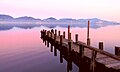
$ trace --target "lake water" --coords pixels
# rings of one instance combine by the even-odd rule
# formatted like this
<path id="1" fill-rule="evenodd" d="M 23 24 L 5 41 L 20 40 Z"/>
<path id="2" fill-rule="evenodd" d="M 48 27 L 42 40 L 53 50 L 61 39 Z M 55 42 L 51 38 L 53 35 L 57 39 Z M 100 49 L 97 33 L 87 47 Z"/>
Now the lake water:
<path id="1" fill-rule="evenodd" d="M 45 29 L 50 30 L 49 28 L 43 27 L 35 27 L 37 28 L 30 29 L 26 29 L 14 28 L 10 30 L 2 31 L 0 31 L 0 72 L 66 72 L 67 70 L 67 63 L 64 59 L 64 63 L 60 63 L 59 53 L 58 51 L 58 56 L 54 56 L 52 52 L 50 52 L 50 48 L 47 48 L 44 44 L 40 37 L 40 30 Z M 107 26 L 109 27 L 105 27 L 96 29 L 90 29 L 91 46 L 98 47 L 98 42 L 102 41 L 104 44 L 104 50 L 114 54 L 114 47 L 116 46 L 120 46 L 120 26 Z M 75 27 L 77 28 L 71 28 L 72 37 L 73 41 L 75 38 L 74 34 L 79 34 L 79 40 L 85 42 L 86 42 L 86 28 L 79 28 Z M 62 31 L 60 32 L 66 31 L 67 34 L 67 28 L 65 28 L 57 27 L 53 29 L 56 29 Z M 72 72 L 78 72 L 79 70 L 77 66 L 75 65 L 73 65 L 73 69 Z M 66 33 L 66 37 L 67 39 L 67 35 Z"/>

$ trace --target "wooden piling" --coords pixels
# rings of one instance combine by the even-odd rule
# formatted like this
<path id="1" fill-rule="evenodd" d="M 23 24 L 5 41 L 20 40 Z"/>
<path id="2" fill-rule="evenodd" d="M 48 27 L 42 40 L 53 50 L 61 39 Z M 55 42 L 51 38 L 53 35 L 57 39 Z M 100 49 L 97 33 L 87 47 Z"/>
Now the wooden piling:
<path id="1" fill-rule="evenodd" d="M 47 47 L 49 47 L 49 41 L 47 41 Z"/>
<path id="2" fill-rule="evenodd" d="M 75 42 L 78 43 L 78 34 L 76 34 L 75 37 Z"/>
<path id="3" fill-rule="evenodd" d="M 67 40 L 71 41 L 71 33 L 69 33 L 69 39 Z"/>
<path id="4" fill-rule="evenodd" d="M 61 34 L 60 36 L 60 46 L 62 47 L 63 40 L 63 36 Z"/>
<path id="5" fill-rule="evenodd" d="M 54 31 L 55 30 L 51 29 L 51 32 L 54 33 Z"/>
<path id="6" fill-rule="evenodd" d="M 47 32 L 45 29 L 45 47 L 46 45 L 46 40 L 47 36 L 46 38 Z"/>
<path id="7" fill-rule="evenodd" d="M 63 38 L 65 38 L 65 30 L 63 33 Z"/>
<path id="8" fill-rule="evenodd" d="M 54 35 L 54 43 L 56 40 L 57 35 L 55 33 Z"/>
<path id="9" fill-rule="evenodd" d="M 50 32 L 50 36 L 52 39 L 52 32 Z"/>
<path id="10" fill-rule="evenodd" d="M 91 71 L 94 72 L 95 70 L 96 62 L 95 64 L 96 61 L 95 60 L 97 52 L 93 50 L 92 53 L 91 61 L 90 68 Z"/>
<path id="11" fill-rule="evenodd" d="M 57 36 L 57 30 L 55 28 L 55 33 Z"/>
<path id="12" fill-rule="evenodd" d="M 84 46 L 83 45 L 79 45 L 79 50 L 80 58 L 82 59 L 84 56 Z"/>
<path id="13" fill-rule="evenodd" d="M 62 47 L 61 49 L 63 41 L 63 37 L 64 36 L 60 35 L 60 63 L 63 63 L 62 51 Z"/>
<path id="14" fill-rule="evenodd" d="M 54 40 L 55 43 L 57 35 L 57 30 L 55 29 Z"/>
<path id="15" fill-rule="evenodd" d="M 89 38 L 89 31 L 90 25 L 90 21 L 88 19 L 88 23 L 87 34 L 87 38 Z"/>
<path id="16" fill-rule="evenodd" d="M 71 33 L 69 33 L 68 45 L 69 47 L 69 53 L 71 50 Z"/>
<path id="17" fill-rule="evenodd" d="M 57 56 L 57 48 L 54 47 L 54 56 Z"/>
<path id="18" fill-rule="evenodd" d="M 69 52 L 71 52 L 71 41 L 69 41 L 68 44 L 69 48 Z"/>
<path id="19" fill-rule="evenodd" d="M 53 52 L 53 46 L 51 42 L 51 52 Z"/>
<path id="20" fill-rule="evenodd" d="M 60 31 L 58 31 L 58 36 L 60 36 Z"/>
<path id="21" fill-rule="evenodd" d="M 115 55 L 120 56 L 120 47 L 115 46 Z"/>
<path id="22" fill-rule="evenodd" d="M 90 42 L 90 38 L 88 38 L 87 41 L 87 45 L 91 46 L 90 45 L 91 43 Z"/>
<path id="23" fill-rule="evenodd" d="M 63 63 L 63 59 L 62 50 L 60 52 L 60 63 Z"/>
<path id="24" fill-rule="evenodd" d="M 103 42 L 99 42 L 99 49 L 102 50 L 103 50 Z"/>
<path id="25" fill-rule="evenodd" d="M 48 42 L 49 35 L 49 31 L 47 31 L 47 47 L 49 47 L 49 40 Z"/>
<path id="26" fill-rule="evenodd" d="M 68 39 L 69 41 L 69 36 L 70 30 L 70 26 L 68 24 Z"/>
<path id="27" fill-rule="evenodd" d="M 72 61 L 69 60 L 67 63 L 67 72 L 72 71 Z"/>
<path id="28" fill-rule="evenodd" d="M 90 25 L 90 21 L 88 19 L 88 23 L 87 34 L 87 45 L 91 46 L 90 45 L 90 41 L 89 34 Z"/>

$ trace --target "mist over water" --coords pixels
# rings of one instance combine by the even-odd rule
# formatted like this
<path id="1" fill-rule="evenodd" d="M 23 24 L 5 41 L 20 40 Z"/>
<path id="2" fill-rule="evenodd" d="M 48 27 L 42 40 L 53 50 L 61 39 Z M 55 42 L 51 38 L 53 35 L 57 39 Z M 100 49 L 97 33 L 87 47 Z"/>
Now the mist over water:
<path id="1" fill-rule="evenodd" d="M 42 27 L 37 27 L 30 29 L 23 29 L 14 27 L 13 29 L 5 31 L 0 31 L 0 72 L 42 72 L 40 71 L 45 72 L 66 72 L 67 67 L 67 63 L 64 59 L 64 63 L 62 65 L 59 61 L 59 53 L 58 51 L 58 56 L 55 57 L 50 51 L 50 48 L 47 48 L 44 44 L 42 40 L 40 38 L 40 30 L 44 29 L 49 30 L 51 29 L 46 27 L 40 26 Z M 104 44 L 104 50 L 114 54 L 114 47 L 116 46 L 120 46 L 120 26 L 106 26 L 108 27 L 104 27 L 96 29 L 91 28 L 90 31 L 90 33 L 91 45 L 97 48 L 98 48 L 98 42 L 102 41 Z M 72 27 L 71 30 L 72 35 L 72 39 L 75 40 L 75 34 L 79 34 L 79 40 L 85 42 L 86 42 L 86 38 L 87 36 L 86 34 L 87 30 L 86 28 Z M 56 28 L 52 28 L 62 31 L 61 32 L 62 35 L 64 30 L 66 33 L 66 39 L 67 37 L 67 28 L 57 27 Z M 77 72 L 78 70 L 78 69 L 74 64 L 73 66 L 73 72 Z"/>

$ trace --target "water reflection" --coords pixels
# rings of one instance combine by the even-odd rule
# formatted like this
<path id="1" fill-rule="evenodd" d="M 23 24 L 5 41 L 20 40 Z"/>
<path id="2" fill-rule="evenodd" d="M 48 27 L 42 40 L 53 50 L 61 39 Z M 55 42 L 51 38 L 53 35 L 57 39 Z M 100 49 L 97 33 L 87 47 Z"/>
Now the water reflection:
<path id="1" fill-rule="evenodd" d="M 38 29 L 35 29 L 31 30 L 17 30 L 1 31 L 0 34 L 0 72 L 50 72 L 48 71 L 53 72 L 66 72 L 66 66 L 65 62 L 64 64 L 59 64 L 59 57 L 53 57 L 53 54 L 51 53 L 49 53 L 49 49 L 45 47 L 40 38 L 40 37 L 39 33 L 40 34 Z"/>

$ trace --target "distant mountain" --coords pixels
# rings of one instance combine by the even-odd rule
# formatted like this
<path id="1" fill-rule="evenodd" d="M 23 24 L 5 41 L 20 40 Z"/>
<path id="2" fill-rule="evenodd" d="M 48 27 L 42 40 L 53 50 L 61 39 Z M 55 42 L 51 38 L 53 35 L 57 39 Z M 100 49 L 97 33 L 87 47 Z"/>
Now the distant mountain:
<path id="1" fill-rule="evenodd" d="M 0 15 L 0 21 L 6 20 L 10 20 L 15 19 L 11 16 L 7 15 Z"/>
<path id="2" fill-rule="evenodd" d="M 32 17 L 25 16 L 16 18 L 11 17 L 13 16 L 8 15 L 4 15 L 0 14 L 0 21 L 5 21 L 16 22 L 17 20 L 17 22 L 21 21 L 19 22 L 24 21 L 22 22 L 26 21 L 24 22 L 28 21 L 26 22 L 31 22 L 34 21 L 32 22 L 37 21 L 41 21 L 41 19 L 36 19 Z"/>
<path id="3" fill-rule="evenodd" d="M 51 17 L 49 18 L 43 20 L 45 21 L 56 21 L 58 19 Z"/>
<path id="4" fill-rule="evenodd" d="M 32 17 L 29 17 L 25 16 L 23 17 L 16 18 L 13 20 L 18 21 L 41 21 L 41 19 L 36 19 Z"/>
<path id="5" fill-rule="evenodd" d="M 0 26 L 0 30 L 3 29 L 9 28 L 8 29 L 13 27 L 15 26 L 19 27 L 23 28 L 21 27 L 25 28 L 23 27 L 27 28 L 31 28 L 37 26 L 42 26 L 40 25 L 45 26 L 52 28 L 58 26 L 63 27 L 67 27 L 69 25 L 73 27 L 87 27 L 87 23 L 89 19 L 90 21 L 90 27 L 93 28 L 97 28 L 106 26 L 111 25 L 120 25 L 120 23 L 110 21 L 102 20 L 97 18 L 85 19 L 79 19 L 65 18 L 57 19 L 53 17 L 51 17 L 41 20 L 42 19 L 38 19 L 31 17 L 26 16 L 15 18 L 11 17 L 13 16 L 7 15 L 0 14 L 0 24 L 3 24 L 1 25 Z M 2 25 L 5 24 L 7 25 Z"/>

